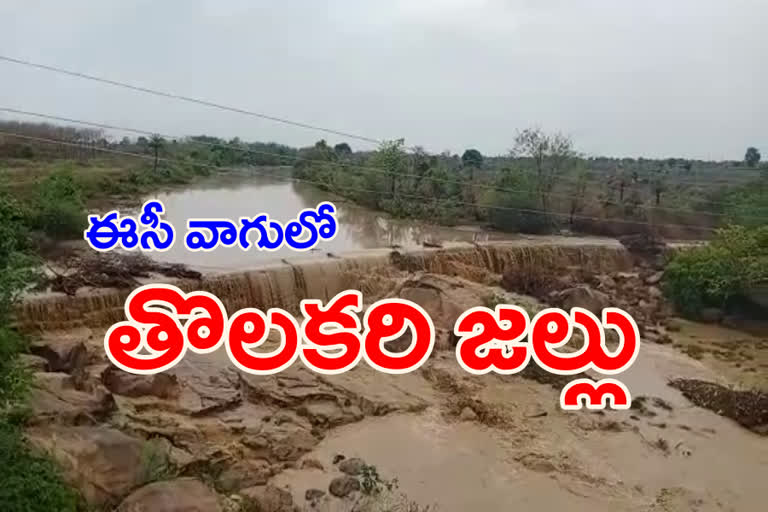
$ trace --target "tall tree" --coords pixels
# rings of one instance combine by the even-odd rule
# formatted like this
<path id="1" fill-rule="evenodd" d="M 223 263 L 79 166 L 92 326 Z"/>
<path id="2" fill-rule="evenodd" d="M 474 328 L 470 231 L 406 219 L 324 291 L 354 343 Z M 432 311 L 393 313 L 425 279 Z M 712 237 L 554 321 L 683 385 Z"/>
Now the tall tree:
<path id="1" fill-rule="evenodd" d="M 474 204 L 476 203 L 475 182 L 475 171 L 482 167 L 484 159 L 481 153 L 476 149 L 467 149 L 463 154 L 461 158 L 462 164 L 468 171 L 468 177 L 466 197 L 467 202 L 470 204 L 470 208 L 473 212 L 475 217 L 479 219 L 479 209 Z"/>
<path id="2" fill-rule="evenodd" d="M 348 155 L 352 153 L 352 150 L 349 144 L 345 142 L 340 142 L 342 143 L 339 143 L 334 146 L 334 150 L 337 155 L 342 156 Z"/>
<path id="3" fill-rule="evenodd" d="M 550 208 L 549 199 L 553 188 L 559 176 L 568 166 L 572 164 L 577 154 L 573 147 L 573 141 L 567 136 L 560 133 L 548 134 L 538 128 L 531 128 L 517 133 L 514 147 L 511 151 L 512 156 L 531 159 L 534 167 L 537 194 L 540 206 L 544 211 Z"/>
<path id="4" fill-rule="evenodd" d="M 148 146 L 153 152 L 154 156 L 154 166 L 153 170 L 155 171 L 157 170 L 159 155 L 160 150 L 164 147 L 165 141 L 160 135 L 154 134 L 149 141 Z"/>
<path id="5" fill-rule="evenodd" d="M 482 154 L 476 149 L 467 149 L 463 154 L 461 158 L 462 163 L 465 167 L 476 168 L 481 168 L 484 159 Z"/>
<path id="6" fill-rule="evenodd" d="M 753 167 L 759 163 L 761 159 L 761 155 L 758 149 L 754 147 L 750 147 L 746 149 L 745 157 L 745 161 L 748 166 Z"/>

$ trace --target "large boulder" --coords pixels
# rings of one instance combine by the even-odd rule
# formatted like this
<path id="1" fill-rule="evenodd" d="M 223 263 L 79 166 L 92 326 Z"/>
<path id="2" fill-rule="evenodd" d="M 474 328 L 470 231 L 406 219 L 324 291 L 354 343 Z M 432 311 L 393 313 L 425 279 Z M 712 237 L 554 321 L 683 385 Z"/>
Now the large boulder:
<path id="1" fill-rule="evenodd" d="M 144 486 L 132 493 L 121 503 L 115 512 L 222 512 L 218 500 L 217 495 L 201 482 L 193 478 L 179 478 L 172 480 L 152 483 Z"/>
<path id="2" fill-rule="evenodd" d="M 559 307 L 566 310 L 576 307 L 583 308 L 588 310 L 599 317 L 602 313 L 603 309 L 612 305 L 610 298 L 607 294 L 593 289 L 585 285 L 582 285 L 552 293 L 552 301 Z"/>
<path id="3" fill-rule="evenodd" d="M 142 461 L 143 441 L 110 428 L 95 426 L 81 426 L 73 427 L 52 426 L 48 427 L 34 427 L 26 432 L 32 446 L 51 455 L 62 468 L 62 474 L 69 484 L 77 488 L 90 506 L 101 507 L 115 503 L 129 492 L 141 484 L 143 469 Z"/>
<path id="4" fill-rule="evenodd" d="M 293 512 L 296 508 L 291 493 L 287 490 L 271 485 L 264 485 L 244 489 L 239 493 L 243 496 L 256 508 L 253 509 L 262 512 Z"/>

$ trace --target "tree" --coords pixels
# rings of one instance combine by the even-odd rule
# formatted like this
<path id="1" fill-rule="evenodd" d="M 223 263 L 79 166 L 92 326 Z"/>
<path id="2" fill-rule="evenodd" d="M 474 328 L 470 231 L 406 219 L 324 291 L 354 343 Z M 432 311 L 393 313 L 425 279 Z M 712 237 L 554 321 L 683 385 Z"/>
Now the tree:
<path id="1" fill-rule="evenodd" d="M 159 154 L 160 149 L 164 147 L 165 142 L 163 138 L 159 135 L 155 134 L 151 138 L 147 146 L 153 151 L 154 157 L 154 165 L 153 170 L 155 171 L 157 170 Z"/>
<path id="2" fill-rule="evenodd" d="M 661 167 L 652 171 L 649 182 L 655 199 L 655 205 L 658 206 L 660 205 L 662 193 L 666 191 L 667 186 L 666 186 L 668 171 L 666 167 Z"/>
<path id="3" fill-rule="evenodd" d="M 758 149 L 754 147 L 749 147 L 746 151 L 745 157 L 745 161 L 748 166 L 753 167 L 757 165 L 760 161 L 761 155 Z"/>
<path id="4" fill-rule="evenodd" d="M 342 156 L 343 155 L 348 155 L 352 153 L 352 150 L 349 144 L 345 142 L 341 142 L 343 143 L 339 143 L 334 146 L 334 152 L 338 155 Z"/>
<path id="5" fill-rule="evenodd" d="M 467 149 L 463 154 L 461 158 L 463 166 L 468 169 L 469 173 L 468 177 L 466 199 L 470 206 L 476 218 L 479 218 L 479 209 L 474 204 L 476 200 L 475 185 L 475 170 L 481 168 L 484 160 L 482 154 L 476 149 Z"/>
<path id="6" fill-rule="evenodd" d="M 409 167 L 408 157 L 403 150 L 404 144 L 403 138 L 392 141 L 385 141 L 381 144 L 376 152 L 371 159 L 371 166 L 384 170 L 389 176 L 389 183 L 390 195 L 389 199 L 396 200 L 399 187 L 398 185 L 403 175 L 408 173 Z"/>
<path id="7" fill-rule="evenodd" d="M 583 210 L 586 204 L 588 186 L 591 178 L 591 174 L 587 168 L 582 166 L 576 172 L 570 203 L 569 214 L 569 225 L 573 228 L 575 217 L 578 214 Z"/>
<path id="8" fill-rule="evenodd" d="M 476 149 L 467 149 L 463 154 L 461 158 L 462 162 L 465 167 L 476 168 L 480 168 L 482 165 L 484 160 L 482 154 Z"/>
<path id="9" fill-rule="evenodd" d="M 520 131 L 515 139 L 515 144 L 511 152 L 513 157 L 530 158 L 533 162 L 536 180 L 535 187 L 540 207 L 545 210 L 550 209 L 549 197 L 560 174 L 565 168 L 573 162 L 577 154 L 573 148 L 573 143 L 570 138 L 560 133 L 548 134 L 537 128 Z"/>

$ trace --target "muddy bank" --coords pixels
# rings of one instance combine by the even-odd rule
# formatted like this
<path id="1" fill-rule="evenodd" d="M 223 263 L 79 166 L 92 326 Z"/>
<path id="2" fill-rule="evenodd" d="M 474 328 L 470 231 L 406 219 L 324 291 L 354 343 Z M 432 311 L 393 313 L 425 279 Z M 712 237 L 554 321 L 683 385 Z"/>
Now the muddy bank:
<path id="1" fill-rule="evenodd" d="M 33 445 L 50 452 L 63 466 L 67 476 L 93 506 L 125 512 L 136 510 L 234 511 L 345 510 L 422 510 L 431 504 L 444 511 L 521 509 L 595 511 L 762 510 L 768 449 L 765 439 L 726 417 L 699 406 L 667 382 L 680 378 L 731 386 L 731 376 L 677 348 L 690 328 L 670 329 L 662 300 L 640 306 L 653 292 L 655 276 L 637 267 L 619 243 L 557 245 L 543 241 L 532 245 L 513 243 L 400 252 L 376 251 L 355 257 L 299 262 L 179 283 L 216 292 L 229 308 L 280 306 L 294 311 L 301 297 L 328 298 L 348 287 L 362 289 L 367 302 L 391 295 L 415 300 L 429 312 L 439 332 L 435 351 L 425 367 L 409 375 L 383 375 L 362 364 L 344 375 L 326 376 L 311 372 L 298 363 L 280 374 L 263 378 L 245 374 L 232 367 L 223 351 L 201 357 L 191 354 L 169 372 L 151 377 L 129 375 L 110 366 L 103 353 L 103 334 L 110 323 L 121 318 L 123 290 L 37 298 L 21 308 L 18 321 L 32 331 L 42 329 L 28 363 L 37 371 L 28 436 Z M 523 306 L 530 314 L 567 299 L 588 306 L 596 293 L 563 293 L 582 286 L 645 312 L 638 316 L 643 333 L 657 332 L 657 343 L 643 343 L 637 362 L 621 377 L 638 402 L 630 411 L 564 412 L 557 405 L 562 384 L 533 369 L 516 376 L 472 376 L 457 367 L 450 331 L 458 315 L 469 307 L 504 302 Z M 554 272 L 567 267 L 585 269 L 570 282 L 530 297 L 510 284 L 510 273 L 525 273 L 534 267 Z"/>

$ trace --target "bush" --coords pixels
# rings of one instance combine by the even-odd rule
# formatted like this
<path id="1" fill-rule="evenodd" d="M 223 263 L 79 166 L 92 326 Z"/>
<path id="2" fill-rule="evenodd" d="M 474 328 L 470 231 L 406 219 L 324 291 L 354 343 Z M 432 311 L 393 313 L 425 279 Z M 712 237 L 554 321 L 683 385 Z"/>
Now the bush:
<path id="1" fill-rule="evenodd" d="M 757 228 L 748 228 L 741 226 L 732 226 L 718 231 L 714 240 L 707 245 L 681 251 L 672 258 L 665 270 L 663 286 L 665 293 L 681 312 L 690 316 L 695 316 L 705 307 L 725 308 L 736 299 L 741 298 L 750 287 L 768 280 L 768 225 Z"/>
<path id="2" fill-rule="evenodd" d="M 29 220 L 18 204 L 6 196 L 0 195 L 0 504 L 3 511 L 34 512 L 46 512 L 50 511 L 73 512 L 79 510 L 79 500 L 77 494 L 64 484 L 54 464 L 46 458 L 32 453 L 24 441 L 21 429 L 25 412 L 24 402 L 29 381 L 29 374 L 19 363 L 19 354 L 27 347 L 24 338 L 8 326 L 8 317 L 12 306 L 21 291 L 32 282 L 36 273 L 32 264 L 34 259 L 28 252 L 27 224 Z"/>
<path id="3" fill-rule="evenodd" d="M 32 228 L 42 231 L 54 239 L 80 238 L 86 226 L 86 216 L 81 187 L 69 172 L 60 172 L 52 175 L 44 180 L 39 187 L 37 198 L 30 213 Z"/>
<path id="4" fill-rule="evenodd" d="M 11 512 L 74 512 L 81 510 L 79 497 L 74 491 L 61 483 L 61 476 L 57 468 L 50 460 L 34 454 L 24 442 L 17 428 L 0 423 L 0 502 L 4 511 Z"/>

